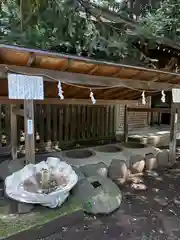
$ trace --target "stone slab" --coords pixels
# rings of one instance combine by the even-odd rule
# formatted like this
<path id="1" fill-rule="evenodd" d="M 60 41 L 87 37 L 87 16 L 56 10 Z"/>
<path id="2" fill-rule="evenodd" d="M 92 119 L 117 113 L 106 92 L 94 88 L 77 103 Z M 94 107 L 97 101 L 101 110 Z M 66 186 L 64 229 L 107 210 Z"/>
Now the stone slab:
<path id="1" fill-rule="evenodd" d="M 76 167 L 77 166 L 72 166 L 73 171 L 74 170 L 78 177 L 78 181 L 82 181 L 80 180 L 85 179 L 85 177 L 83 173 L 81 172 L 80 168 Z"/>
<path id="2" fill-rule="evenodd" d="M 16 160 L 6 160 L 0 163 L 0 180 L 5 180 L 6 177 L 10 175 L 14 172 L 18 171 L 24 167 L 24 159 L 18 159 Z"/>
<path id="3" fill-rule="evenodd" d="M 156 157 L 157 161 L 157 166 L 160 167 L 168 167 L 169 165 L 169 150 L 163 150 L 158 152 Z"/>
<path id="4" fill-rule="evenodd" d="M 95 164 L 91 164 L 85 165 L 80 167 L 80 171 L 86 176 L 84 177 L 98 176 L 107 177 L 108 168 L 107 167 L 103 162 L 102 162 Z"/>
<path id="5" fill-rule="evenodd" d="M 151 153 L 152 154 L 146 154 L 145 159 L 145 169 L 149 171 L 151 171 L 155 169 L 157 169 L 157 160 L 155 155 Z"/>

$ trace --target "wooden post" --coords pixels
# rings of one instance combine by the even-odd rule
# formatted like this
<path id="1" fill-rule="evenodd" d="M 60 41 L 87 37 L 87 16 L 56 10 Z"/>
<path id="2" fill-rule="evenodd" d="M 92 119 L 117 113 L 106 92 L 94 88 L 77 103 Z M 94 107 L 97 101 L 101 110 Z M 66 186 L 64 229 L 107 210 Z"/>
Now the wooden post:
<path id="1" fill-rule="evenodd" d="M 176 161 L 176 142 L 177 128 L 178 116 L 177 109 L 177 105 L 180 105 L 178 104 L 172 103 L 171 108 L 171 116 L 170 131 L 170 135 L 169 152 L 169 161 L 171 165 Z"/>
<path id="2" fill-rule="evenodd" d="M 154 112 L 150 113 L 150 126 L 154 125 L 153 124 L 154 117 L 154 113 L 152 113 Z"/>
<path id="3" fill-rule="evenodd" d="M 120 111 L 119 112 L 120 108 L 120 105 L 119 104 L 115 104 L 115 114 L 114 121 L 115 131 L 117 132 L 119 127 L 119 123 Z"/>
<path id="4" fill-rule="evenodd" d="M 25 133 L 25 142 L 26 160 L 26 164 L 33 163 L 31 164 L 35 164 L 35 144 L 34 127 L 34 105 L 33 100 L 24 100 L 24 115 Z"/>
<path id="5" fill-rule="evenodd" d="M 127 105 L 125 105 L 124 112 L 124 142 L 127 143 L 128 139 L 128 112 Z"/>
<path id="6" fill-rule="evenodd" d="M 16 160 L 17 158 L 17 116 L 15 112 L 13 110 L 16 105 L 12 104 L 11 105 L 10 112 L 10 116 L 11 132 L 11 148 L 12 148 L 11 152 L 12 156 L 12 160 Z"/>

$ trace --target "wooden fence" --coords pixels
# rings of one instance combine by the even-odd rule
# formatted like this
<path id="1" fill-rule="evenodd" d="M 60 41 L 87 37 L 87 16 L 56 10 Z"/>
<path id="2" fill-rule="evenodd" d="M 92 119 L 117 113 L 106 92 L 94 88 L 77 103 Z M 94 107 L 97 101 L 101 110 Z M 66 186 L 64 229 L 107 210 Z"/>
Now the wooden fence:
<path id="1" fill-rule="evenodd" d="M 41 147 L 46 145 L 46 143 L 50 142 L 54 145 L 60 146 L 83 141 L 94 140 L 101 140 L 109 138 L 115 137 L 115 106 L 113 105 L 102 106 L 94 105 L 68 105 L 46 104 L 34 104 L 35 111 L 34 115 L 35 119 L 36 145 Z M 10 120 L 9 111 L 10 105 L 1 105 L 1 116 L 0 127 L 2 135 L 10 136 Z M 23 143 L 24 121 L 23 117 L 18 116 L 18 141 L 19 145 Z"/>

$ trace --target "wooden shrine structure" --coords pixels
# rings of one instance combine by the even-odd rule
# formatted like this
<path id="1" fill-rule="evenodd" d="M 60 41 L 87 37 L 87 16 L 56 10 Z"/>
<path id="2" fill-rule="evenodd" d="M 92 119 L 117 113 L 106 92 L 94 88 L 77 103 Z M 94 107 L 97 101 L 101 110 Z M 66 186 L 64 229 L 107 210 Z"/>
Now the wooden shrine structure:
<path id="1" fill-rule="evenodd" d="M 11 103 L 11 134 L 12 156 L 14 161 L 17 157 L 17 115 L 24 116 L 25 126 L 26 163 L 35 163 L 35 158 L 34 131 L 32 130 L 34 125 L 34 102 L 43 101 L 46 105 L 54 102 L 57 104 L 68 104 L 72 103 L 81 104 L 92 104 L 90 96 L 90 92 L 92 91 L 96 100 L 96 104 L 117 104 L 125 100 L 135 100 L 141 98 L 142 91 L 145 91 L 146 97 L 154 94 L 154 91 L 159 91 L 175 88 L 180 88 L 180 74 L 171 72 L 126 65 L 102 61 L 98 61 L 86 58 L 60 54 L 32 49 L 28 49 L 5 45 L 0 45 L 0 77 L 1 81 L 0 94 L 0 103 Z M 44 100 L 24 99 L 9 99 L 8 82 L 8 74 L 14 74 L 27 76 L 42 77 L 44 82 Z M 172 104 L 171 113 L 171 124 L 170 151 L 171 161 L 174 161 L 175 157 L 176 141 L 177 119 L 179 108 L 179 104 Z M 63 92 L 64 100 L 58 99 L 58 84 L 60 81 Z M 18 104 L 24 103 L 24 110 L 19 109 Z M 27 128 L 30 121 L 31 123 L 31 131 Z M 144 111 L 150 111 L 145 108 Z M 125 121 L 127 115 L 125 113 Z M 128 124 L 125 122 L 125 126 Z"/>
<path id="2" fill-rule="evenodd" d="M 143 41 L 140 40 L 134 43 L 135 47 L 142 53 L 144 57 L 147 61 L 147 66 L 148 64 L 151 68 L 158 69 L 175 72 L 179 72 L 180 62 L 180 46 L 179 44 L 175 42 L 165 38 L 166 39 L 162 38 L 161 40 L 157 39 L 155 39 L 153 44 L 147 39 L 145 37 Z"/>

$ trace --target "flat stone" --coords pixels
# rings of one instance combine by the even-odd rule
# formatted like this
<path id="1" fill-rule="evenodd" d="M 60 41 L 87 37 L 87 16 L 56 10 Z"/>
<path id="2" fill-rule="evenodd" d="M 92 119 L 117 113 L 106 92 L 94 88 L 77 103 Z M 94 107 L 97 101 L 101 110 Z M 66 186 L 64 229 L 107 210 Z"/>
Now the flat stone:
<path id="1" fill-rule="evenodd" d="M 17 206 L 17 213 L 22 214 L 28 213 L 32 211 L 34 209 L 34 205 L 32 204 L 22 203 L 18 203 Z"/>
<path id="2" fill-rule="evenodd" d="M 160 205 L 163 206 L 167 206 L 169 202 L 170 201 L 166 198 L 167 199 L 159 197 L 158 196 L 153 199 Z"/>
<path id="3" fill-rule="evenodd" d="M 0 198 L 4 197 L 4 188 L 0 188 Z"/>
<path id="4" fill-rule="evenodd" d="M 132 173 L 128 178 L 128 182 L 136 183 L 137 184 L 144 182 L 143 181 L 142 177 L 138 176 L 134 176 Z"/>
<path id="5" fill-rule="evenodd" d="M 5 180 L 5 178 L 9 175 L 9 171 L 8 167 L 10 160 L 6 160 L 0 163 L 0 180 Z"/>
<path id="6" fill-rule="evenodd" d="M 146 170 L 145 173 L 146 176 L 152 177 L 156 178 L 159 177 L 158 173 L 154 171 L 152 171 Z"/>
<path id="7" fill-rule="evenodd" d="M 89 178 L 81 180 L 81 181 L 77 183 L 77 185 L 73 188 L 72 193 L 81 203 L 85 212 L 93 214 L 108 214 L 119 208 L 120 204 L 121 204 L 122 196 L 121 192 L 115 183 L 112 181 L 110 179 L 98 176 L 94 176 Z"/>
<path id="8" fill-rule="evenodd" d="M 132 155 L 130 158 L 130 171 L 133 173 L 139 173 L 143 172 L 145 165 L 145 161 L 143 156 L 141 155 Z"/>
<path id="9" fill-rule="evenodd" d="M 174 203 L 178 206 L 180 206 L 180 200 L 176 198 L 174 199 Z"/>
<path id="10" fill-rule="evenodd" d="M 18 159 L 16 160 L 6 160 L 0 163 L 0 180 L 5 180 L 7 176 L 11 175 L 14 172 L 18 171 L 24 167 L 24 159 Z"/>
<path id="11" fill-rule="evenodd" d="M 72 166 L 73 171 L 74 170 L 78 177 L 78 181 L 79 181 L 83 179 L 85 179 L 85 178 L 84 174 L 79 170 L 81 169 L 75 166 Z"/>
<path id="12" fill-rule="evenodd" d="M 146 154 L 145 157 L 145 169 L 149 171 L 153 171 L 152 170 L 157 168 L 157 160 L 154 154 L 152 153 L 148 154 Z"/>
<path id="13" fill-rule="evenodd" d="M 22 169 L 25 165 L 25 160 L 23 157 L 22 159 L 10 160 L 8 167 L 9 171 L 9 175 Z"/>
<path id="14" fill-rule="evenodd" d="M 4 182 L 2 181 L 0 181 L 0 198 L 4 196 Z"/>
<path id="15" fill-rule="evenodd" d="M 168 167 L 169 165 L 169 150 L 165 149 L 167 150 L 163 150 L 157 153 L 156 160 L 157 158 L 157 166 L 160 167 Z"/>
<path id="16" fill-rule="evenodd" d="M 88 180 L 86 179 L 88 178 L 84 178 L 79 181 L 78 182 L 71 191 L 72 195 L 79 200 L 80 200 L 81 203 L 83 203 L 87 201 L 88 201 L 89 198 L 93 195 L 94 191 L 93 187 L 92 186 Z"/>
<path id="17" fill-rule="evenodd" d="M 9 213 L 12 214 L 23 214 L 28 213 L 32 211 L 34 209 L 35 205 L 26 203 L 18 202 L 12 199 L 9 199 L 8 197 L 9 205 Z"/>
<path id="18" fill-rule="evenodd" d="M 131 186 L 133 189 L 138 190 L 147 190 L 147 188 L 144 184 L 140 183 L 136 184 L 138 183 L 132 183 Z"/>
<path id="19" fill-rule="evenodd" d="M 107 167 L 103 162 L 99 162 L 101 163 L 94 164 L 90 164 L 82 166 L 79 168 L 81 172 L 86 176 L 84 177 L 98 176 L 107 177 L 108 168 Z"/>
<path id="20" fill-rule="evenodd" d="M 120 184 L 120 185 L 126 182 L 128 175 L 128 168 L 126 162 L 124 160 L 116 159 L 112 159 L 111 163 L 108 170 L 108 174 L 109 178 L 115 182 L 116 184 Z"/>

